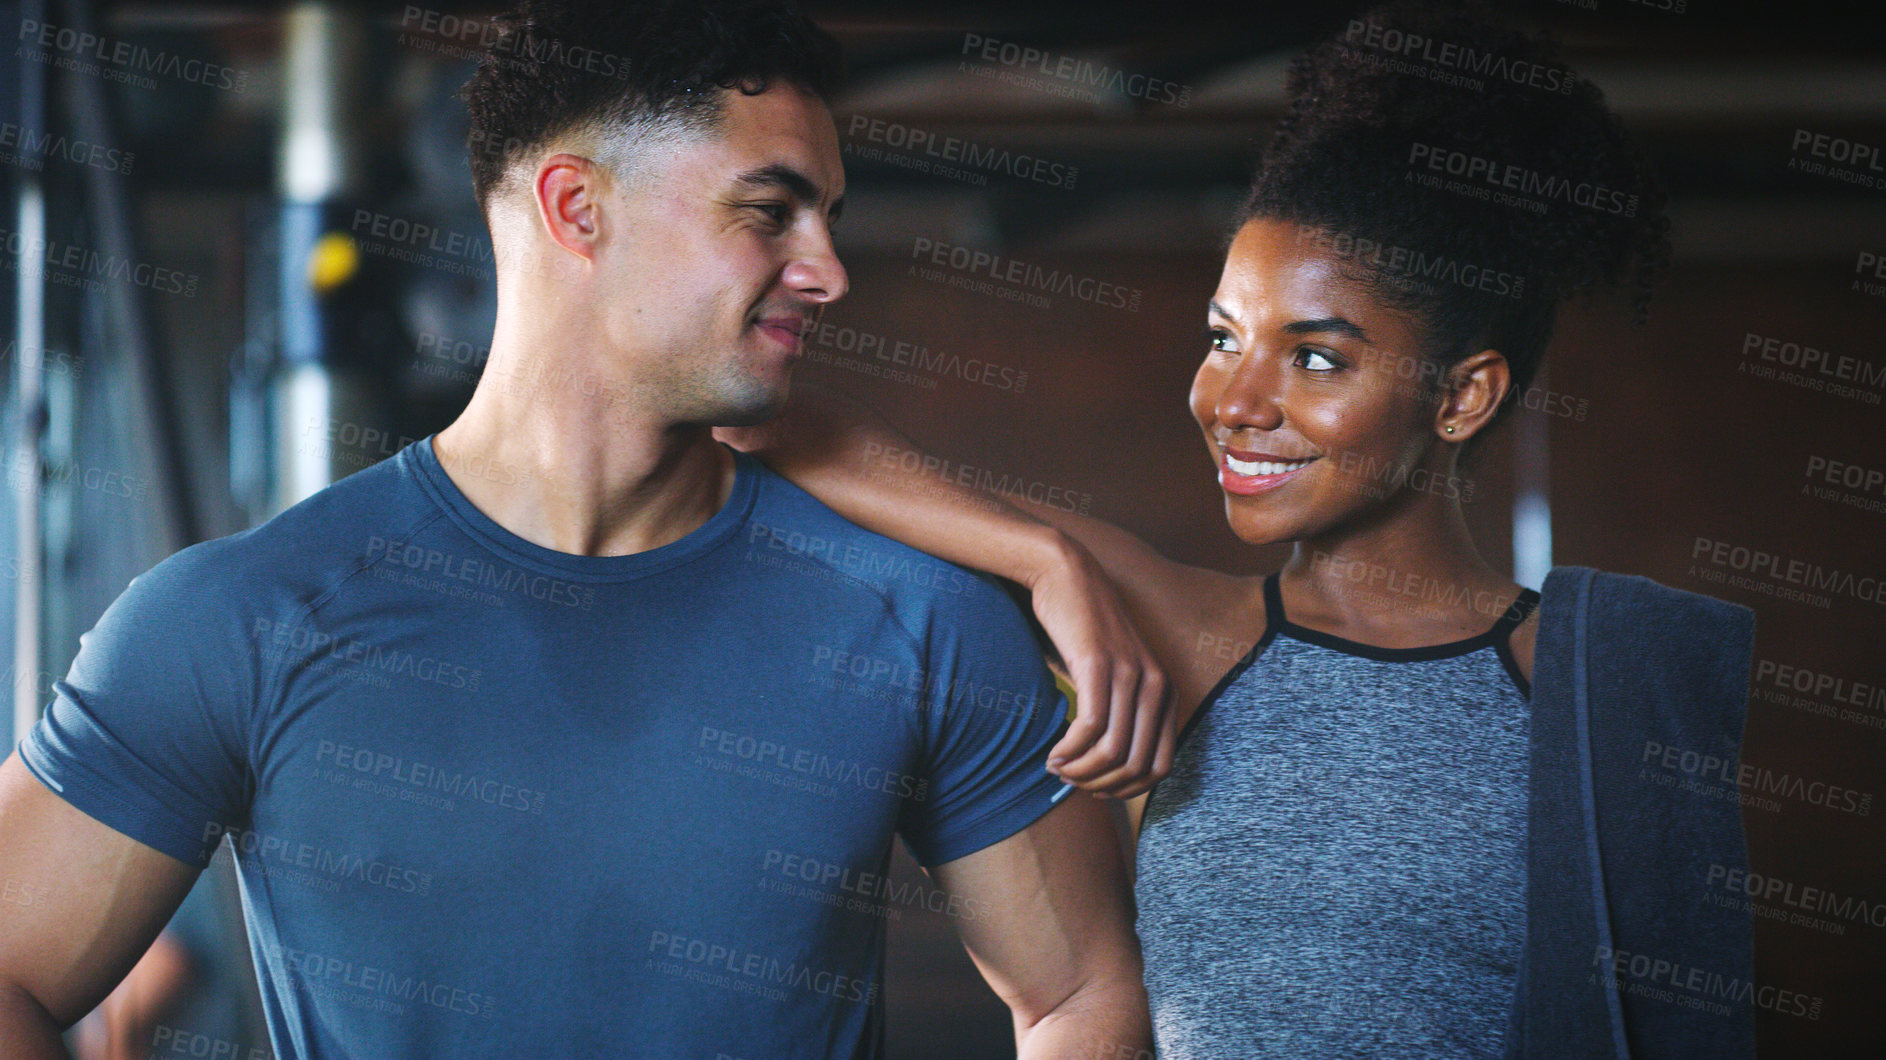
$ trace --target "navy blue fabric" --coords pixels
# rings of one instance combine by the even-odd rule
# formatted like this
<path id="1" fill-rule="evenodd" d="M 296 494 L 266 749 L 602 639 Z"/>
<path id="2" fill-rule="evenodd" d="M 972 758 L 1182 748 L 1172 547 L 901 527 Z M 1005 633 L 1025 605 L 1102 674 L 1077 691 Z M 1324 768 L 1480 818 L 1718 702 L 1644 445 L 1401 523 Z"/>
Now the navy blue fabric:
<path id="1" fill-rule="evenodd" d="M 203 866 L 225 836 L 234 848 L 276 1056 L 354 1058 L 479 1057 L 822 1058 L 878 1055 L 886 910 L 935 897 L 896 891 L 885 881 L 894 832 L 928 865 L 952 861 L 1020 831 L 1048 810 L 1060 783 L 1042 767 L 1066 709 L 1013 603 L 989 580 L 857 528 L 743 454 L 730 501 L 699 530 L 663 548 L 623 557 L 577 557 L 541 548 L 508 533 L 470 505 L 439 467 L 427 439 L 335 485 L 257 529 L 184 550 L 135 580 L 90 634 L 21 756 L 42 781 L 88 815 L 179 860 Z"/>
<path id="2" fill-rule="evenodd" d="M 1550 572 L 1543 589 L 1533 677 L 1527 941 L 1506 1052 L 1516 1057 L 1738 1058 L 1753 1055 L 1753 1042 L 1752 925 L 1746 913 L 1708 902 L 1707 873 L 1747 868 L 1747 856 L 1737 793 L 1686 791 L 1643 765 L 1667 747 L 1712 757 L 1734 775 L 1746 708 L 1754 620 L 1750 609 L 1637 578 L 1563 566 Z"/>

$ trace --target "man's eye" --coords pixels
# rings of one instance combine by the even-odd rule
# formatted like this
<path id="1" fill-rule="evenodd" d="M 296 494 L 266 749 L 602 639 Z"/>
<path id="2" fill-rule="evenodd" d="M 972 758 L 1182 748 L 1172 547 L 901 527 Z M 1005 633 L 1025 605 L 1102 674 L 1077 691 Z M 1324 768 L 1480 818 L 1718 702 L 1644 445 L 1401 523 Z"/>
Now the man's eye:
<path id="1" fill-rule="evenodd" d="M 785 224 L 791 216 L 791 209 L 787 205 L 778 203 L 758 203 L 752 204 L 752 208 L 757 210 L 766 216 L 769 222 L 779 226 Z"/>

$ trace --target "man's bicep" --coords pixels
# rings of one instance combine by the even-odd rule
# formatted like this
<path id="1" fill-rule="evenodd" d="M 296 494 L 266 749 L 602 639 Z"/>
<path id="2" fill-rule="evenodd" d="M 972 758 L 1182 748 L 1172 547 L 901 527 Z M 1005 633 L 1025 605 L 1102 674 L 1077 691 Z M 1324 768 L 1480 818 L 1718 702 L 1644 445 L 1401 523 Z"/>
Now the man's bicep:
<path id="1" fill-rule="evenodd" d="M 0 983 L 24 992 L 65 1027 L 89 1012 L 132 967 L 184 899 L 200 870 L 117 832 L 64 801 L 33 776 L 16 753 L 0 765 Z"/>
<path id="2" fill-rule="evenodd" d="M 1140 966 L 1127 885 L 1113 822 L 1105 806 L 1077 793 L 1018 833 L 999 842 L 929 870 L 947 891 L 964 899 L 956 930 L 985 978 L 1025 1025 L 1040 1019 L 1081 988 L 1108 981 L 1138 984 Z"/>
<path id="3" fill-rule="evenodd" d="M 1006 838 L 1040 817 L 1064 784 L 1046 768 L 1047 754 L 1065 726 L 1066 705 L 1015 604 L 983 576 L 961 572 L 960 592 L 946 592 L 925 624 L 923 654 L 924 693 L 920 712 L 922 768 L 928 787 L 905 805 L 898 827 L 919 861 L 926 865 L 942 864 Z"/>

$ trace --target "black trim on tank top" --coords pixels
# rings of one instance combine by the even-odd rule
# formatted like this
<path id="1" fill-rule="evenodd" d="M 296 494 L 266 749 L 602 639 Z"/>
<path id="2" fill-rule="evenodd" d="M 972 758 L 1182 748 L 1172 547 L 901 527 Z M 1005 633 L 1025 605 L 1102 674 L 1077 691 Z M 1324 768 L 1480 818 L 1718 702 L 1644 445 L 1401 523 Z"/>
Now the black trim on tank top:
<path id="1" fill-rule="evenodd" d="M 1512 655 L 1509 642 L 1512 630 L 1525 619 L 1538 604 L 1539 592 L 1526 587 L 1488 630 L 1464 639 L 1442 644 L 1403 648 L 1388 648 L 1371 645 L 1301 626 L 1289 620 L 1282 604 L 1278 571 L 1265 578 L 1264 593 L 1269 628 L 1286 634 L 1297 640 L 1356 656 L 1384 662 L 1416 662 L 1461 656 L 1490 646 L 1496 648 L 1505 667 L 1523 694 L 1530 697 L 1529 684 L 1523 677 Z"/>
<path id="2" fill-rule="evenodd" d="M 1266 577 L 1263 586 L 1267 623 L 1261 636 L 1245 656 L 1220 678 L 1182 729 L 1175 742 L 1174 761 L 1190 735 L 1220 698 L 1258 659 L 1280 631 L 1296 639 L 1346 653 L 1383 661 L 1406 662 L 1443 658 L 1466 654 L 1492 643 L 1508 675 L 1524 698 L 1530 699 L 1530 683 L 1521 672 L 1510 646 L 1510 633 L 1530 615 L 1540 601 L 1540 593 L 1525 587 L 1493 626 L 1481 634 L 1448 644 L 1404 649 L 1379 648 L 1299 626 L 1286 619 L 1276 571 Z M 1147 812 L 1163 784 L 1163 778 L 1145 793 Z M 1142 816 L 1139 838 L 1144 836 L 1146 825 Z"/>
<path id="3" fill-rule="evenodd" d="M 1187 737 L 1225 690 L 1253 665 L 1274 637 L 1276 629 L 1267 622 L 1267 627 L 1258 640 L 1242 659 L 1231 668 L 1213 687 L 1203 699 L 1199 707 L 1180 732 L 1175 743 L 1175 754 Z"/>
<path id="4" fill-rule="evenodd" d="M 1511 648 L 1509 637 L 1499 639 L 1496 646 L 1499 658 L 1508 675 L 1524 698 L 1530 700 L 1530 683 L 1523 673 Z"/>
<path id="5" fill-rule="evenodd" d="M 1202 700 L 1198 708 L 1177 735 L 1174 750 L 1174 761 L 1192 732 L 1205 717 L 1226 689 L 1238 680 L 1257 660 L 1274 637 L 1276 630 L 1267 618 L 1266 629 L 1245 656 L 1225 673 Z M 1154 784 L 1145 794 L 1145 807 L 1150 808 L 1152 800 L 1163 783 L 1163 779 Z M 1144 821 L 1142 817 L 1141 830 L 1143 835 Z"/>

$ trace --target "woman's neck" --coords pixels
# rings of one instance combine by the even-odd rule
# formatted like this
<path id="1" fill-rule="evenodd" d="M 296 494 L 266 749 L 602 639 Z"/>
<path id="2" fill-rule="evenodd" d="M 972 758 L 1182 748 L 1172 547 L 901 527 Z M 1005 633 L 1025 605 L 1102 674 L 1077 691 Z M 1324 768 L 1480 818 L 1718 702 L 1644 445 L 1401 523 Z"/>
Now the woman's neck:
<path id="1" fill-rule="evenodd" d="M 1295 550 L 1280 572 L 1280 588 L 1288 618 L 1296 624 L 1381 647 L 1414 647 L 1463 639 L 1489 628 L 1517 596 L 1520 587 L 1488 565 L 1475 547 L 1458 500 L 1425 495 L 1366 525 L 1351 525 L 1296 542 Z"/>

